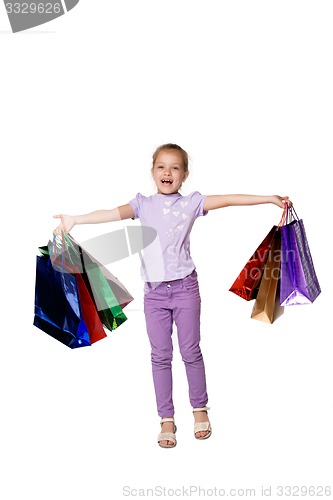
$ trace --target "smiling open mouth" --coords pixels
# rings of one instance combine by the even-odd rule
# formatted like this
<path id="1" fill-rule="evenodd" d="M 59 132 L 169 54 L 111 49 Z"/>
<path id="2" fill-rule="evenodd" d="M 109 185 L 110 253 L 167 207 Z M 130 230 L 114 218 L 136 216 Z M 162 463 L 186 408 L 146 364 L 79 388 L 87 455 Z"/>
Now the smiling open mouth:
<path id="1" fill-rule="evenodd" d="M 172 180 L 170 179 L 162 179 L 161 183 L 162 182 L 164 184 L 172 184 Z"/>

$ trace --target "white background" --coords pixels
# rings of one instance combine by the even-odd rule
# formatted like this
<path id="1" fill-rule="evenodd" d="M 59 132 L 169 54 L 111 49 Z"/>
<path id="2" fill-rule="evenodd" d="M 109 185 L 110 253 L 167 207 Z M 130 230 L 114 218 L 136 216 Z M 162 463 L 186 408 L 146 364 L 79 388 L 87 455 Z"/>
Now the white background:
<path id="1" fill-rule="evenodd" d="M 179 487 L 224 488 L 254 488 L 261 497 L 261 487 L 284 485 L 332 485 L 333 422 L 331 310 L 332 306 L 331 239 L 332 100 L 332 3 L 327 1 L 116 1 L 81 1 L 73 11 L 50 23 L 26 32 L 12 34 L 4 7 L 0 7 L 1 78 L 0 82 L 1 118 L 2 311 L 1 318 L 1 497 L 5 500 L 106 499 L 122 498 L 125 485 L 134 490 L 164 486 L 172 493 Z M 136 298 L 125 311 L 129 320 L 111 335 L 89 348 L 70 350 L 33 326 L 35 259 L 38 246 L 47 244 L 55 225 L 53 213 L 81 213 L 125 204 L 138 193 L 154 194 L 150 171 L 153 149 L 165 142 L 177 142 L 191 154 L 191 173 L 182 194 L 197 190 L 204 194 L 240 193 L 289 195 L 304 222 L 322 293 L 313 305 L 289 308 L 272 326 L 250 319 L 252 305 L 227 291 L 240 270 L 272 225 L 279 221 L 280 209 L 272 205 L 229 208 L 212 212 L 195 222 L 190 245 L 199 276 L 202 299 L 202 346 L 206 367 L 213 436 L 208 441 L 195 441 L 185 373 L 175 341 L 174 384 L 178 446 L 173 450 L 159 449 L 156 440 L 159 429 L 150 366 L 150 349 L 145 331 L 139 257 L 135 255 L 109 267 Z M 78 241 L 122 227 L 122 222 L 100 226 L 78 226 L 71 233 Z"/>

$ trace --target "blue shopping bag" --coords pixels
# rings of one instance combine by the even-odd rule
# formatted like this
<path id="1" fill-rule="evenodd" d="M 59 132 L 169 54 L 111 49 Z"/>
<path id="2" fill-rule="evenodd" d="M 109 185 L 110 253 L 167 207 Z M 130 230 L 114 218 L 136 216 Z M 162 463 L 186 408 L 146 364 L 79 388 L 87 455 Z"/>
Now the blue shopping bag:
<path id="1" fill-rule="evenodd" d="M 82 318 L 82 314 L 80 305 L 77 282 L 75 275 L 63 271 L 52 264 L 49 255 L 40 248 L 42 255 L 37 256 L 36 270 L 35 301 L 34 325 L 51 336 L 72 349 L 91 345 L 88 330 L 86 325 Z"/>

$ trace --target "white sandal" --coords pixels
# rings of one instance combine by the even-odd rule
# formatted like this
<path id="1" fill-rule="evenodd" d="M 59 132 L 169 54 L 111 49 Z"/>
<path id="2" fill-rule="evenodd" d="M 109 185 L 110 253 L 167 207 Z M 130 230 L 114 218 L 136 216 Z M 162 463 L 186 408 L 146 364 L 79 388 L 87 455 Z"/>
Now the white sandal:
<path id="1" fill-rule="evenodd" d="M 175 447 L 177 443 L 175 434 L 177 430 L 177 428 L 175 424 L 174 425 L 174 432 L 166 432 L 162 433 L 162 431 L 158 436 L 158 443 L 160 447 L 165 448 L 171 448 Z M 160 420 L 161 425 L 161 427 L 164 422 L 173 422 L 174 424 L 174 419 L 173 417 L 170 417 L 166 418 L 161 418 L 161 422 Z M 172 444 L 161 444 L 161 441 L 171 441 Z"/>
<path id="2" fill-rule="evenodd" d="M 212 428 L 209 420 L 205 422 L 195 422 L 194 425 L 194 432 L 195 438 L 199 440 L 203 440 L 208 438 L 211 436 L 212 432 Z M 206 414 L 210 408 L 206 407 L 202 407 L 204 408 L 193 408 L 193 412 L 206 411 Z M 206 434 L 202 437 L 195 435 L 199 432 L 206 432 Z"/>

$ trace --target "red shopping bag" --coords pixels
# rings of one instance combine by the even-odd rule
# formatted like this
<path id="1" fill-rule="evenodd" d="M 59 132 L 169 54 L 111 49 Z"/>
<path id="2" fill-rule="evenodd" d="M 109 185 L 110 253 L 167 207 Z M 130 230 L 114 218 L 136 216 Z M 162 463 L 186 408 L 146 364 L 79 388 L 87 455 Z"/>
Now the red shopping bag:
<path id="1" fill-rule="evenodd" d="M 248 301 L 255 298 L 257 295 L 260 282 L 264 268 L 273 239 L 277 226 L 273 226 L 270 231 L 261 243 L 247 262 L 229 290 L 244 299 Z"/>
<path id="2" fill-rule="evenodd" d="M 229 290 L 244 299 L 248 301 L 257 297 L 259 287 L 264 270 L 276 231 L 284 222 L 286 214 L 286 207 L 285 207 L 282 214 L 281 219 L 278 226 L 273 226 L 272 228 L 250 258 L 242 270 Z"/>
<path id="3" fill-rule="evenodd" d="M 77 273 L 75 276 L 77 280 L 78 290 L 81 308 L 83 319 L 87 327 L 90 339 L 91 344 L 92 344 L 106 337 L 107 336 L 104 329 L 100 319 L 94 302 L 89 292 L 87 287 L 81 274 Z"/>

